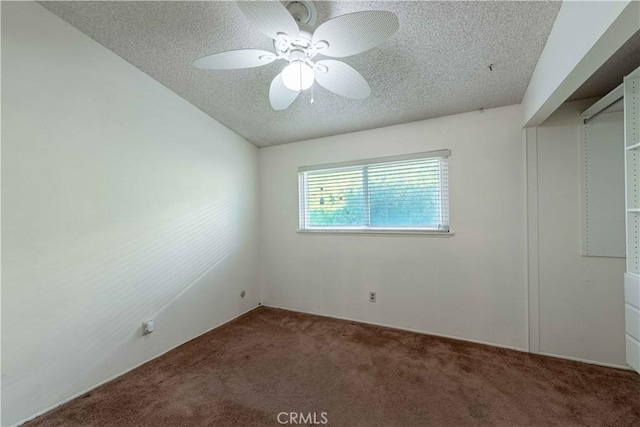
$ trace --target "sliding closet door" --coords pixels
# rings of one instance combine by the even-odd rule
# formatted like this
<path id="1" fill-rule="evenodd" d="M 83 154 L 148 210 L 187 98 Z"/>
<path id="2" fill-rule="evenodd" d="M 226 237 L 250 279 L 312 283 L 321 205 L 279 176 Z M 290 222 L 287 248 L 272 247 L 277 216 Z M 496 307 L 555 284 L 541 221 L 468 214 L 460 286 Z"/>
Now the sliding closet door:
<path id="1" fill-rule="evenodd" d="M 625 131 L 626 202 L 627 268 L 625 275 L 625 312 L 626 334 L 626 360 L 631 367 L 640 373 L 640 68 L 624 79 L 624 109 Z"/>

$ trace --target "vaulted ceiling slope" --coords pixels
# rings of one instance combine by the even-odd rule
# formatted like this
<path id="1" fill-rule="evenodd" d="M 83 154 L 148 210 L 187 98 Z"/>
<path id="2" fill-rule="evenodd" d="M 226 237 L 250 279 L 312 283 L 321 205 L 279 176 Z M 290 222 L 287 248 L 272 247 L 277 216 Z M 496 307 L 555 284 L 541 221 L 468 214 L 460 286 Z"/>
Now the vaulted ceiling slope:
<path id="1" fill-rule="evenodd" d="M 315 104 L 310 105 L 310 93 L 306 90 L 287 111 L 274 111 L 270 106 L 268 96 L 270 82 L 285 65 L 281 60 L 259 68 L 229 71 L 204 71 L 191 66 L 194 59 L 220 51 L 251 47 L 273 51 L 272 41 L 256 29 L 233 2 L 208 1 L 132 2 L 63 1 L 40 3 L 46 8 L 163 84 L 211 116 L 258 146 L 279 144 L 379 127 L 480 109 L 520 103 L 559 9 L 560 2 L 517 2 L 513 1 L 461 2 L 404 1 L 394 2 L 340 2 L 318 1 L 316 26 L 330 18 L 351 12 L 366 10 L 387 10 L 397 14 L 400 24 L 398 32 L 381 45 L 369 51 L 343 59 L 367 78 L 373 94 L 365 100 L 346 99 L 314 85 Z"/>

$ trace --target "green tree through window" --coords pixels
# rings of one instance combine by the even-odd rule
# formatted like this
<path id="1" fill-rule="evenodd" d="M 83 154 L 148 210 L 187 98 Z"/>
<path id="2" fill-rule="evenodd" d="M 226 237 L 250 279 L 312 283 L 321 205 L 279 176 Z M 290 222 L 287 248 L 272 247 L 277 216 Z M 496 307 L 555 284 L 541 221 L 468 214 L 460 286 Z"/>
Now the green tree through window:
<path id="1" fill-rule="evenodd" d="M 301 172 L 301 211 L 304 218 L 301 228 L 378 228 L 382 229 L 409 228 L 441 230 L 448 231 L 448 186 L 447 157 L 426 156 L 425 158 L 377 163 L 369 162 L 363 165 Z"/>

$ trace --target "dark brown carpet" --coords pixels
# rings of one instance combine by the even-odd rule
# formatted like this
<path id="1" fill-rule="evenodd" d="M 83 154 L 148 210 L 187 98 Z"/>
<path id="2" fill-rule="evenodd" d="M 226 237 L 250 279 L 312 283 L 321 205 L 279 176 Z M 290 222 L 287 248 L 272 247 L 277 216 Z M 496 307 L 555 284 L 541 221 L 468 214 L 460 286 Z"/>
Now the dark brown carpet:
<path id="1" fill-rule="evenodd" d="M 292 412 L 315 415 L 317 423 L 323 421 L 323 411 L 330 426 L 430 426 L 490 425 L 511 426 L 539 425 L 578 426 L 640 426 L 640 376 L 633 372 L 606 368 L 469 343 L 268 308 L 259 308 L 245 316 L 191 341 L 127 374 L 31 422 L 28 426 L 278 426 L 277 416 L 281 412 Z"/>

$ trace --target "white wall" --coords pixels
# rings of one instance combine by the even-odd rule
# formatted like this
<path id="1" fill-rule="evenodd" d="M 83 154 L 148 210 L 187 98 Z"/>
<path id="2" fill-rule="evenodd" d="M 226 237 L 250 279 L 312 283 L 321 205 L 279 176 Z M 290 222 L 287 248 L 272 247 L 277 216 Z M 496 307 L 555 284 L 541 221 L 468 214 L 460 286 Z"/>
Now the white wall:
<path id="1" fill-rule="evenodd" d="M 531 158 L 528 167 L 537 169 L 538 225 L 538 237 L 530 240 L 530 245 L 537 241 L 538 247 L 530 246 L 531 251 L 537 251 L 539 258 L 539 340 L 540 352 L 625 367 L 624 308 L 624 291 L 623 274 L 625 270 L 625 258 L 581 257 L 581 179 L 580 126 L 579 113 L 592 104 L 594 100 L 566 103 L 537 129 L 537 165 Z"/>
<path id="2" fill-rule="evenodd" d="M 261 215 L 261 280 L 264 304 L 308 312 L 354 319 L 518 348 L 526 348 L 526 288 L 525 153 L 520 106 L 510 106 L 367 131 L 260 149 Z M 301 166 L 442 149 L 452 149 L 450 163 L 451 226 L 455 236 L 449 238 L 421 236 L 298 234 L 297 168 Z M 377 303 L 368 303 L 368 290 L 377 291 Z"/>
<path id="3" fill-rule="evenodd" d="M 31 416 L 198 335 L 256 306 L 259 300 L 257 273 L 257 149 L 152 79 L 37 4 L 2 2 L 2 236 L 3 240 L 2 297 L 2 425 L 11 425 Z M 156 320 L 156 331 L 148 337 L 141 337 L 141 322 L 151 318 Z M 243 288 L 248 296 L 239 298 Z"/>

